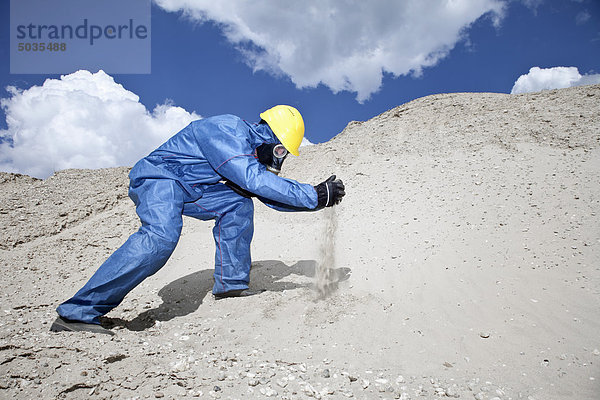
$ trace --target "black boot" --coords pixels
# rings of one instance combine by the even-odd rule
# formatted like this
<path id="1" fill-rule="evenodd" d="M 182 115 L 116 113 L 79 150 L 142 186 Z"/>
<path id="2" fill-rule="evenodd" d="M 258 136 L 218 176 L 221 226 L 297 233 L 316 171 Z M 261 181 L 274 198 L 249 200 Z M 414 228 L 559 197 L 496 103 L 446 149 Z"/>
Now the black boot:
<path id="1" fill-rule="evenodd" d="M 53 322 L 51 328 L 50 326 L 50 331 L 55 332 L 69 331 L 72 332 L 84 331 L 94 333 L 98 333 L 110 335 L 115 335 L 115 333 L 97 324 L 88 323 L 72 320 L 67 319 L 60 316 Z"/>
<path id="2" fill-rule="evenodd" d="M 214 294 L 214 296 L 217 300 L 232 297 L 245 297 L 260 294 L 266 291 L 265 289 L 254 290 L 250 289 L 239 289 L 237 290 L 232 290 L 227 292 Z"/>

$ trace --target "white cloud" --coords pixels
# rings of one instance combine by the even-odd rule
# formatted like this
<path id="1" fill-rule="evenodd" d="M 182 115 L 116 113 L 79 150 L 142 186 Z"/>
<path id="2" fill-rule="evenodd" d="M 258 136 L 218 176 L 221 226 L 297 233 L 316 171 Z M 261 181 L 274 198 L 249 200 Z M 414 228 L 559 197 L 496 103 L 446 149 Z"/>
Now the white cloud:
<path id="1" fill-rule="evenodd" d="M 590 20 L 591 16 L 591 14 L 586 10 L 579 12 L 576 16 L 576 23 L 577 25 L 581 25 L 586 23 Z"/>
<path id="2" fill-rule="evenodd" d="M 300 145 L 300 147 L 309 146 L 315 144 L 313 143 L 305 137 L 304 136 Z"/>
<path id="3" fill-rule="evenodd" d="M 524 5 L 532 10 L 534 13 L 535 15 L 537 12 L 537 8 L 545 1 L 543 0 L 521 0 Z"/>
<path id="4" fill-rule="evenodd" d="M 581 75 L 576 67 L 556 67 L 543 69 L 538 67 L 532 67 L 527 74 L 520 76 L 515 83 L 511 91 L 512 94 L 541 91 L 542 90 L 564 88 L 575 86 L 594 84 L 600 83 L 600 74 Z"/>
<path id="5" fill-rule="evenodd" d="M 47 177 L 57 170 L 68 168 L 98 168 L 133 164 L 191 121 L 200 117 L 181 108 L 168 104 L 158 105 L 151 113 L 139 101 L 139 97 L 114 81 L 112 77 L 101 71 L 94 73 L 83 70 L 55 79 L 47 79 L 42 86 L 34 86 L 24 91 L 8 86 L 10 97 L 1 99 L 0 104 L 5 112 L 8 128 L 0 131 L 0 170 L 21 173 L 43 178 Z"/>
<path id="6" fill-rule="evenodd" d="M 288 76 L 298 88 L 313 87 L 324 84 L 334 92 L 345 91 L 356 92 L 357 101 L 364 101 L 380 88 L 384 71 L 396 76 L 411 74 L 419 75 L 424 67 L 432 66 L 445 57 L 458 42 L 466 37 L 466 31 L 473 22 L 487 14 L 496 26 L 502 17 L 506 2 L 502 0 L 390 0 L 345 2 L 332 0 L 281 1 L 277 0 L 230 0 L 226 1 L 202 0 L 154 0 L 160 7 L 171 12 L 180 12 L 197 22 L 215 21 L 221 28 L 225 36 L 242 54 L 247 63 L 256 71 L 263 70 L 278 76 Z"/>

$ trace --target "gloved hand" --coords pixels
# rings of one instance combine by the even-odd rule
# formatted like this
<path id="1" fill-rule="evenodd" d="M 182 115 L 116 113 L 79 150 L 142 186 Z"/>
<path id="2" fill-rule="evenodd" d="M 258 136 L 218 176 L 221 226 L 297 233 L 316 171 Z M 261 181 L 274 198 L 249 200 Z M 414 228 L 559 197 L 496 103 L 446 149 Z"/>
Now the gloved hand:
<path id="1" fill-rule="evenodd" d="M 317 193 L 318 197 L 318 204 L 317 209 L 325 207 L 330 207 L 336 204 L 340 203 L 345 194 L 345 187 L 342 181 L 339 179 L 336 180 L 336 176 L 332 175 L 330 178 L 314 187 Z"/>

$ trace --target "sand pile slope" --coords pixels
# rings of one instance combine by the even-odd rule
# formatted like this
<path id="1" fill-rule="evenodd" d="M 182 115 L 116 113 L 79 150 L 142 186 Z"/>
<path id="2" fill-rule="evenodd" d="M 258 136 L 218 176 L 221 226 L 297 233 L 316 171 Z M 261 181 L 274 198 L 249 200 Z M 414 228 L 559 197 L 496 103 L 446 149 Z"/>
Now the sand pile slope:
<path id="1" fill-rule="evenodd" d="M 329 143 L 302 148 L 302 156 L 286 161 L 285 176 L 316 184 L 336 172 L 346 183 L 347 197 L 331 216 L 324 212 L 281 214 L 256 204 L 252 286 L 268 288 L 268 293 L 246 299 L 215 300 L 211 297 L 213 252 L 212 223 L 186 219 L 183 234 L 175 253 L 165 267 L 134 290 L 111 314 L 117 337 L 48 333 L 56 305 L 74 293 L 98 267 L 139 225 L 127 193 L 127 168 L 61 171 L 45 181 L 5 173 L 0 175 L 0 260 L 4 282 L 0 304 L 0 397 L 5 398 L 265 398 L 362 398 L 593 399 L 600 393 L 600 147 L 600 85 L 528 94 L 445 94 L 426 97 L 395 108 L 365 122 L 353 122 Z M 320 297 L 315 288 L 315 271 L 322 259 L 335 259 L 327 298 Z M 335 258 L 322 255 L 323 232 L 333 226 L 325 218 L 336 217 Z"/>

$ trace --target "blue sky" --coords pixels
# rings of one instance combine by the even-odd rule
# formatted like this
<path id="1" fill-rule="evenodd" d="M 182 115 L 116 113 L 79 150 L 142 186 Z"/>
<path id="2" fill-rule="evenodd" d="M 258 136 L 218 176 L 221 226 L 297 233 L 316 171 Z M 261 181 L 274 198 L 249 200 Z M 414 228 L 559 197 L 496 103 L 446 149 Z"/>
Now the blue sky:
<path id="1" fill-rule="evenodd" d="M 343 27 L 331 37 L 335 47 L 327 47 L 319 41 L 327 41 L 329 25 L 315 22 L 316 33 L 311 37 L 310 17 L 299 18 L 300 26 L 292 27 L 294 20 L 288 15 L 278 22 L 289 24 L 290 37 L 283 44 L 300 43 L 294 54 L 281 56 L 282 47 L 269 48 L 263 41 L 286 34 L 288 30 L 264 22 L 279 18 L 275 14 L 263 19 L 268 1 L 259 1 L 252 13 L 240 6 L 238 16 L 249 20 L 238 26 L 230 20 L 226 10 L 199 1 L 197 9 L 187 7 L 179 0 L 161 0 L 152 5 L 151 74 L 107 74 L 127 91 L 139 96 L 139 101 L 150 114 L 159 105 L 180 107 L 177 121 L 203 116 L 231 113 L 255 122 L 260 112 L 275 104 L 289 104 L 298 108 L 305 117 L 306 137 L 313 143 L 324 142 L 342 131 L 349 121 L 368 119 L 398 105 L 429 94 L 455 92 L 493 92 L 510 93 L 518 78 L 538 66 L 546 76 L 527 76 L 529 88 L 538 89 L 544 85 L 567 86 L 578 83 L 572 68 L 566 84 L 562 73 L 549 74 L 556 67 L 577 67 L 579 75 L 594 82 L 600 72 L 600 2 L 596 0 L 462 0 L 457 2 L 473 3 L 482 10 L 480 14 L 473 14 L 474 7 L 468 8 L 451 24 L 443 14 L 437 18 L 404 15 L 415 20 L 415 39 L 410 34 L 394 35 L 393 29 L 402 29 L 392 23 L 369 38 L 370 27 L 361 39 L 368 53 L 370 40 L 381 43 L 376 49 L 387 48 L 380 64 L 374 63 L 362 73 L 360 64 L 338 63 L 349 54 L 359 58 L 361 49 L 354 49 L 351 36 L 345 44 Z M 35 163 L 39 157 L 26 158 L 27 143 L 17 152 L 7 147 L 22 125 L 7 123 L 7 113 L 17 119 L 37 112 L 34 107 L 19 113 L 18 96 L 33 87 L 42 87 L 46 79 L 61 80 L 61 75 L 21 75 L 9 73 L 9 1 L 1 1 L 0 6 L 3 27 L 0 32 L 0 98 L 4 99 L 0 119 L 3 148 L 0 152 L 0 169 L 42 176 L 48 175 L 47 168 L 27 169 L 28 163 Z M 78 149 L 56 150 L 52 168 L 79 167 L 88 156 L 76 154 Z M 95 167 L 132 163 L 127 157 L 105 157 L 97 162 L 80 166 Z M 175 132 L 177 124 L 162 123 L 159 127 L 175 130 L 157 134 L 161 141 Z M 428 53 L 435 54 L 424 61 L 406 61 L 401 57 Z M 374 26 L 384 24 L 377 19 L 385 17 L 386 9 L 364 17 L 374 19 Z M 311 52 L 311 39 L 314 46 L 323 46 L 323 53 Z M 384 69 L 381 85 L 377 85 L 377 75 Z M 419 40 L 430 33 L 434 36 L 429 42 Z M 444 38 L 453 28 L 457 38 Z M 18 88 L 22 92 L 6 91 L 9 85 Z M 64 107 L 74 107 L 75 102 L 66 100 Z M 57 135 L 55 131 L 47 131 L 47 135 Z M 62 154 L 70 160 L 62 163 Z M 372 2 L 375 9 L 382 2 Z"/>

